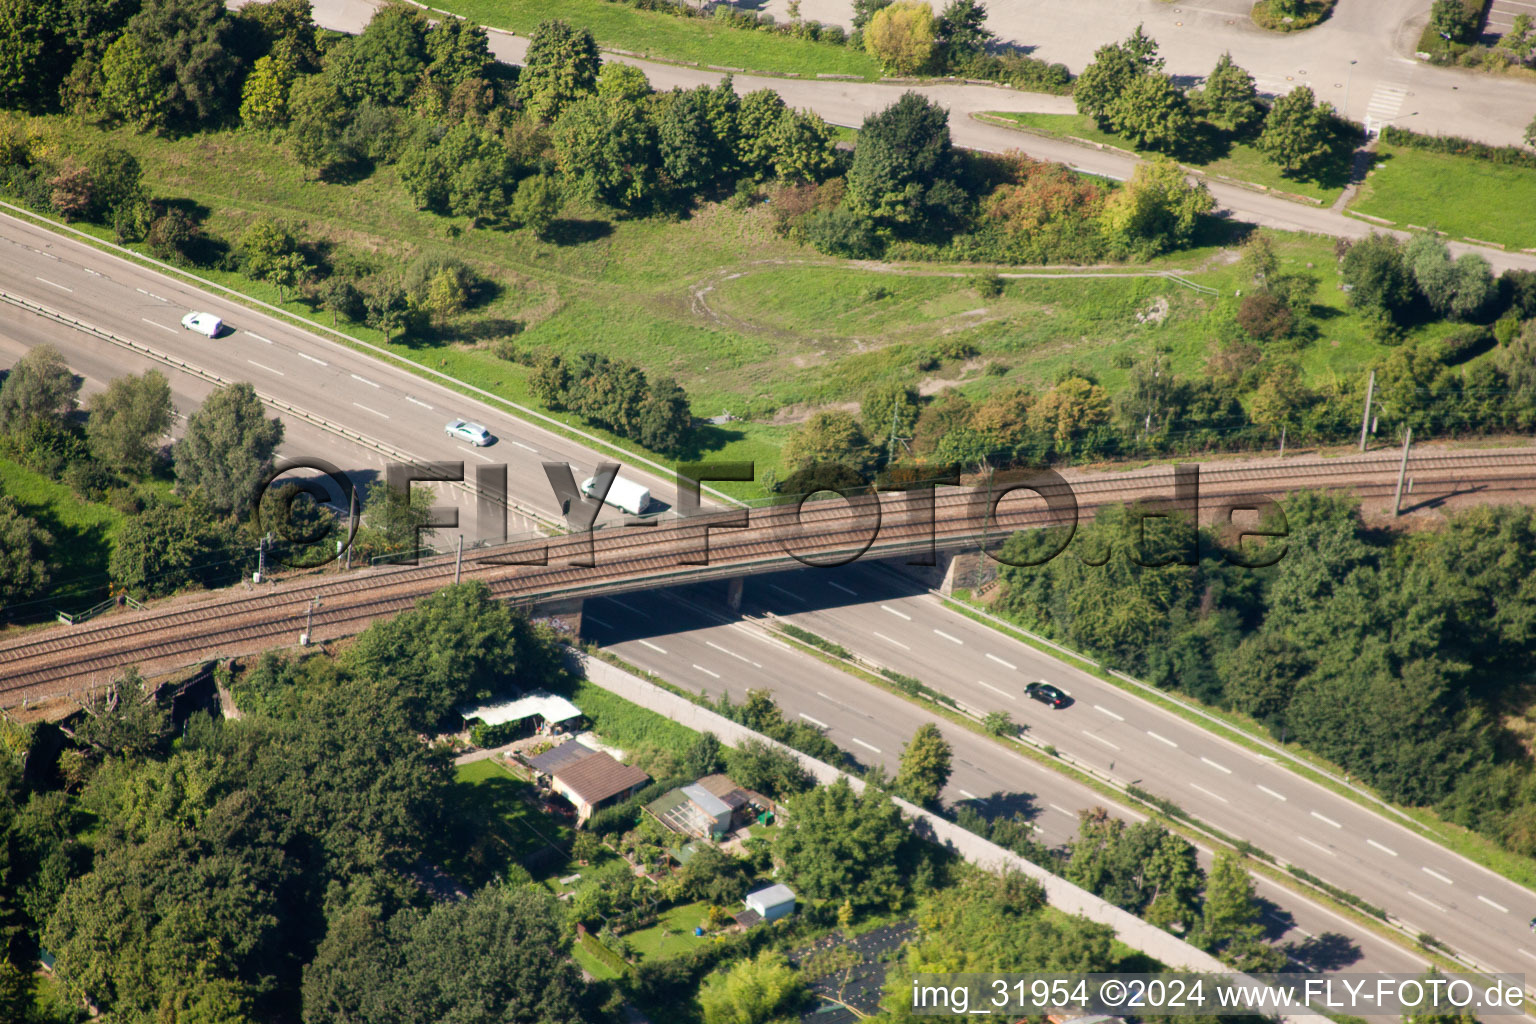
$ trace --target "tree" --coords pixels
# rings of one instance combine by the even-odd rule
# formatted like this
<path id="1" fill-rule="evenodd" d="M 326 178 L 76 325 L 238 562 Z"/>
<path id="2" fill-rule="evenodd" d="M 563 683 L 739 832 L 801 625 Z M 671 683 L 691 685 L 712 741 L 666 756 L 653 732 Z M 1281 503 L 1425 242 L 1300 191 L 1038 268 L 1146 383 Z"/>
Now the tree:
<path id="1" fill-rule="evenodd" d="M 1243 246 L 1241 262 L 1244 271 L 1248 274 L 1255 285 L 1265 286 L 1278 270 L 1280 265 L 1269 236 L 1256 231 Z"/>
<path id="2" fill-rule="evenodd" d="M 1532 119 L 1525 129 L 1524 138 L 1526 145 L 1536 149 L 1536 115 Z"/>
<path id="3" fill-rule="evenodd" d="M 354 38 L 335 58 L 327 61 L 328 69 L 352 102 L 370 99 L 385 106 L 404 106 L 417 88 L 427 64 L 427 37 L 429 26 L 425 13 L 419 9 L 403 3 L 391 3 L 377 9 L 362 33 Z"/>
<path id="4" fill-rule="evenodd" d="M 244 515 L 256 497 L 256 487 L 272 466 L 272 457 L 285 434 L 281 420 L 264 416 L 264 408 L 252 385 L 242 382 L 216 391 L 188 416 L 186 433 L 174 446 L 174 463 L 178 487 L 185 491 L 200 490 L 209 506 L 218 513 Z"/>
<path id="5" fill-rule="evenodd" d="M 792 470 L 823 463 L 842 463 L 862 473 L 872 461 L 874 453 L 861 427 L 851 414 L 841 411 L 821 411 L 814 414 L 795 431 L 783 448 L 784 465 Z"/>
<path id="6" fill-rule="evenodd" d="M 363 295 L 352 282 L 341 276 L 331 276 L 324 281 L 319 290 L 322 307 L 333 313 L 333 328 L 337 325 L 339 317 L 344 316 L 351 320 L 360 319 L 363 315 Z"/>
<path id="7" fill-rule="evenodd" d="M 472 229 L 482 220 L 496 219 L 505 212 L 508 200 L 507 187 L 512 178 L 513 166 L 509 153 L 497 134 L 466 121 L 451 128 L 440 143 L 442 157 L 450 171 L 447 182 L 446 205 L 454 215 L 470 217 Z"/>
<path id="8" fill-rule="evenodd" d="M 256 61 L 243 86 L 239 115 L 241 122 L 249 127 L 265 130 L 285 128 L 289 120 L 288 102 L 291 89 L 298 76 L 295 65 L 277 55 L 267 54 Z"/>
<path id="9" fill-rule="evenodd" d="M 626 208 L 652 197 L 657 189 L 656 172 L 658 161 L 653 127 L 640 108 L 633 103 L 590 96 L 566 106 L 552 129 L 556 162 L 569 193 L 582 198 Z"/>
<path id="10" fill-rule="evenodd" d="M 127 519 L 119 532 L 107 566 L 114 584 L 141 598 L 170 594 L 190 585 L 213 586 L 230 581 L 239 575 L 241 554 L 234 531 L 199 500 L 180 504 L 157 503 Z"/>
<path id="11" fill-rule="evenodd" d="M 639 102 L 652 94 L 652 89 L 648 79 L 641 69 L 633 65 L 616 62 L 604 63 L 597 77 L 596 94 L 606 99 Z"/>
<path id="12" fill-rule="evenodd" d="M 451 92 L 463 83 L 487 78 L 495 64 L 495 59 L 490 50 L 488 34 L 484 28 L 460 17 L 446 17 L 440 19 L 428 30 L 425 41 L 428 62 L 425 73 L 426 79 Z"/>
<path id="13" fill-rule="evenodd" d="M 774 850 L 801 890 L 810 897 L 822 899 L 849 899 L 856 908 L 899 907 L 905 895 L 898 858 L 911 837 L 897 807 L 888 796 L 872 787 L 856 795 L 845 776 L 830 785 L 820 786 L 789 801 L 789 812 L 774 842 Z"/>
<path id="14" fill-rule="evenodd" d="M 67 69 L 58 58 L 62 44 L 63 20 L 52 5 L 34 0 L 0 0 L 0 108 L 43 109 L 55 100 L 58 85 Z"/>
<path id="15" fill-rule="evenodd" d="M 762 89 L 747 94 L 740 102 L 736 123 L 736 160 L 743 170 L 760 180 L 767 178 L 773 171 L 775 162 L 779 155 L 775 133 L 789 111 L 780 95 L 772 89 Z"/>
<path id="16" fill-rule="evenodd" d="M 1124 43 L 1105 44 L 1095 51 L 1093 61 L 1087 65 L 1074 84 L 1073 94 L 1078 112 L 1094 117 L 1101 127 L 1115 127 L 1119 100 L 1137 77 L 1162 70 L 1163 62 L 1157 55 L 1157 44 L 1138 27 Z"/>
<path id="17" fill-rule="evenodd" d="M 1258 339 L 1271 341 L 1287 336 L 1293 328 L 1294 318 L 1290 308 L 1269 292 L 1252 292 L 1242 297 L 1236 316 L 1237 324 L 1247 333 Z"/>
<path id="18" fill-rule="evenodd" d="M 854 0 L 853 6 L 852 29 L 856 32 L 862 31 L 868 24 L 875 14 L 891 4 L 894 0 Z"/>
<path id="19" fill-rule="evenodd" d="M 1114 119 L 1118 130 L 1138 148 L 1172 150 L 1189 141 L 1195 125 L 1189 103 L 1184 94 L 1174 86 L 1170 77 L 1159 72 L 1133 76 L 1114 105 Z"/>
<path id="20" fill-rule="evenodd" d="M 221 0 L 146 0 L 140 9 L 126 24 L 123 39 L 131 40 L 148 71 L 125 69 L 131 81 L 147 83 L 156 95 L 139 113 L 150 115 L 149 128 L 185 128 L 212 123 L 234 110 L 239 100 L 239 85 L 245 73 L 245 64 L 236 41 L 235 24 Z M 109 87 L 114 77 L 104 63 L 103 69 Z"/>
<path id="21" fill-rule="evenodd" d="M 995 34 L 986 28 L 987 9 L 981 0 L 949 0 L 935 23 L 935 35 L 948 63 L 956 64 L 983 52 L 988 43 L 995 39 Z"/>
<path id="22" fill-rule="evenodd" d="M 729 751 L 726 757 L 728 770 L 732 778 L 746 788 L 782 798 L 804 791 L 814 782 L 793 754 L 758 740 L 746 741 Z"/>
<path id="23" fill-rule="evenodd" d="M 294 239 L 285 228 L 270 220 L 261 220 L 249 227 L 240 241 L 245 272 L 255 278 L 272 284 L 278 288 L 280 300 L 285 297 L 287 289 L 296 287 L 315 268 L 306 262 Z"/>
<path id="24" fill-rule="evenodd" d="M 573 29 L 565 20 L 542 21 L 533 32 L 517 84 L 516 97 L 531 117 L 546 123 L 553 123 L 566 107 L 595 91 L 601 60 L 597 45 L 587 28 Z"/>
<path id="25" fill-rule="evenodd" d="M 359 159 L 359 154 L 352 148 L 347 132 L 354 109 L 328 74 L 315 74 L 300 77 L 289 90 L 287 110 L 289 121 L 287 138 L 295 158 L 303 166 L 318 173 L 322 178 L 336 169 Z"/>
<path id="26" fill-rule="evenodd" d="M 891 107 L 865 118 L 847 178 L 847 202 L 852 212 L 895 225 L 920 229 L 957 212 L 962 200 L 955 179 L 959 171 L 949 132 L 947 111 L 917 93 L 907 92 Z"/>
<path id="27" fill-rule="evenodd" d="M 562 206 L 562 198 L 559 183 L 552 175 L 536 174 L 523 179 L 516 188 L 508 212 L 509 219 L 538 237 L 544 237 L 552 225 Z"/>
<path id="28" fill-rule="evenodd" d="M 48 182 L 51 188 L 50 203 L 66 222 L 89 218 L 97 205 L 97 198 L 93 179 L 88 169 L 76 161 L 67 157 L 58 172 Z"/>
<path id="29" fill-rule="evenodd" d="M 444 267 L 431 278 L 422 306 L 443 324 L 465 309 L 468 302 L 468 294 L 460 274 L 451 268 Z"/>
<path id="30" fill-rule="evenodd" d="M 393 333 L 407 326 L 411 317 L 408 295 L 398 284 L 383 283 L 368 291 L 364 297 L 365 319 L 368 325 L 383 332 L 387 345 Z"/>
<path id="31" fill-rule="evenodd" d="M 0 385 L 0 431 L 14 436 L 39 421 L 61 425 L 67 415 L 76 408 L 79 384 L 57 348 L 48 342 L 30 348 L 13 366 Z"/>
<path id="32" fill-rule="evenodd" d="M 672 378 L 662 378 L 651 383 L 638 411 L 635 435 L 642 445 L 654 451 L 666 453 L 678 450 L 692 426 L 691 410 L 686 393 Z"/>
<path id="33" fill-rule="evenodd" d="M 709 87 L 701 86 L 687 91 L 676 89 L 662 97 L 654 113 L 660 169 L 674 192 L 690 196 L 716 179 L 729 155 L 714 136 L 708 113 Z"/>
<path id="34" fill-rule="evenodd" d="M 916 390 L 898 381 L 892 381 L 875 387 L 865 394 L 860 407 L 860 419 L 867 436 L 874 440 L 888 458 L 893 458 L 892 436 L 906 440 L 912 440 L 920 412 L 920 398 Z"/>
<path id="35" fill-rule="evenodd" d="M 1335 146 L 1333 127 L 1334 112 L 1330 104 L 1318 104 L 1310 87 L 1302 86 L 1275 101 L 1264 121 L 1264 126 L 1257 143 L 1259 149 L 1286 174 L 1315 178 L 1332 157 Z"/>
<path id="36" fill-rule="evenodd" d="M 174 412 L 168 380 L 158 370 L 150 370 L 139 376 L 126 376 L 113 379 L 105 391 L 92 396 L 88 403 L 90 412 L 87 429 L 93 454 L 103 463 L 140 476 L 147 475 L 152 469 L 162 436 L 169 430 Z"/>
<path id="37" fill-rule="evenodd" d="M 1432 234 L 1424 233 L 1414 237 L 1403 252 L 1403 259 L 1419 290 L 1435 313 L 1460 320 L 1471 319 L 1493 299 L 1498 289 L 1486 260 L 1476 254 L 1468 253 L 1453 261 L 1445 243 Z"/>
<path id="38" fill-rule="evenodd" d="M 1107 199 L 1101 218 L 1104 230 L 1114 246 L 1125 250 L 1153 253 L 1179 247 L 1190 239 L 1200 217 L 1215 208 L 1215 201 L 1204 183 L 1191 183 L 1182 168 L 1170 158 L 1160 156 L 1136 166 L 1130 180 Z"/>
<path id="39" fill-rule="evenodd" d="M 911 75 L 927 66 L 932 56 L 936 38 L 932 8 L 923 0 L 896 0 L 873 15 L 864 29 L 864 45 L 866 50 L 890 70 L 901 75 Z"/>
<path id="40" fill-rule="evenodd" d="M 153 219 L 146 235 L 146 241 L 152 253 L 162 260 L 191 262 L 204 240 L 204 236 L 197 222 L 187 213 L 178 207 L 171 207 Z"/>
<path id="41" fill-rule="evenodd" d="M 1110 405 L 1108 395 L 1100 385 L 1083 377 L 1070 376 L 1059 382 L 1030 408 L 1028 416 L 1031 429 L 1050 434 L 1058 446 L 1065 446 L 1077 438 L 1109 421 Z"/>
<path id="42" fill-rule="evenodd" d="M 142 169 L 136 158 L 124 148 L 113 146 L 101 146 L 91 151 L 85 160 L 95 195 L 95 206 L 90 215 L 96 219 L 113 220 L 115 214 L 145 205 L 145 193 L 142 181 Z"/>
<path id="43" fill-rule="evenodd" d="M 1241 133 L 1254 124 L 1263 112 L 1252 75 L 1234 63 L 1228 51 L 1222 55 L 1212 71 L 1207 77 L 1199 94 L 1200 107 L 1203 114 L 1210 121 L 1229 131 Z"/>
<path id="44" fill-rule="evenodd" d="M 1111 816 L 1101 807 L 1082 814 L 1077 836 L 1073 839 L 1064 877 L 1101 897 L 1164 928 L 1188 929 L 1199 923 L 1199 896 L 1205 880 L 1193 845 L 1152 820 L 1131 824 Z"/>
<path id="45" fill-rule="evenodd" d="M 1472 8 L 1458 0 L 1435 0 L 1430 9 L 1429 26 L 1444 39 L 1452 43 L 1467 43 L 1473 41 L 1479 28 L 1479 15 Z"/>
<path id="46" fill-rule="evenodd" d="M 48 556 L 54 541 L 53 536 L 33 519 L 23 514 L 10 496 L 0 495 L 0 606 L 10 606 L 43 594 L 51 578 Z"/>
<path id="47" fill-rule="evenodd" d="M 934 723 L 923 723 L 903 748 L 895 786 L 904 796 L 921 806 L 933 806 L 949 779 L 952 767 L 952 749 Z"/>
<path id="48" fill-rule="evenodd" d="M 1202 941 L 1211 949 L 1225 951 L 1235 946 L 1240 949 L 1258 938 L 1262 931 L 1259 923 L 1261 914 L 1253 881 L 1243 866 L 1240 853 L 1220 848 L 1215 854 L 1205 890 L 1203 918 L 1200 928 Z"/>
<path id="49" fill-rule="evenodd" d="M 781 181 L 796 182 L 820 182 L 832 174 L 836 166 L 833 130 L 819 115 L 811 111 L 786 111 L 773 126 L 768 135 L 767 142 L 773 153 L 772 166 L 773 172 Z"/>
<path id="50" fill-rule="evenodd" d="M 124 122 L 139 132 L 164 129 L 171 116 L 169 90 L 161 80 L 157 69 L 149 55 L 143 50 L 134 36 L 124 34 L 108 47 L 101 63 L 102 80 L 100 94 L 101 106 L 108 115 Z"/>
<path id="51" fill-rule="evenodd" d="M 779 1017 L 801 999 L 805 988 L 797 972 L 777 951 L 763 950 L 753 959 L 740 961 L 730 967 L 718 969 L 705 978 L 698 995 L 706 1024 L 763 1024 Z"/>
<path id="52" fill-rule="evenodd" d="M 1402 243 L 1390 236 L 1373 232 L 1366 238 L 1353 243 L 1342 258 L 1340 271 L 1348 290 L 1350 306 L 1370 310 L 1389 318 L 1399 318 L 1413 299 L 1413 281 L 1405 262 Z"/>

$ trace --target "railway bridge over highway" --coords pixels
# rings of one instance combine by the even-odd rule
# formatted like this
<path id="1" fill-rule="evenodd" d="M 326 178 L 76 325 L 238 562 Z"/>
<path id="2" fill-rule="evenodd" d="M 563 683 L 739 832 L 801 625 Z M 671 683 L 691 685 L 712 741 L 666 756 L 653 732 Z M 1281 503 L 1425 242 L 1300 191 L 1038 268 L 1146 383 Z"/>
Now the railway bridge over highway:
<path id="1" fill-rule="evenodd" d="M 1349 491 L 1368 499 L 1393 497 L 1402 476 L 1410 480 L 1415 507 L 1471 494 L 1482 500 L 1528 494 L 1536 483 L 1536 448 L 1424 452 L 1404 462 L 1392 451 L 1338 459 L 1301 458 L 1241 466 L 1165 466 L 1120 473 L 996 476 L 989 486 L 877 492 L 847 498 L 705 513 L 640 526 L 633 524 L 485 547 L 412 565 L 298 572 L 90 621 L 17 632 L 0 641 L 0 708 L 66 697 L 103 685 L 131 664 L 152 675 L 216 658 L 239 656 L 298 642 L 301 632 L 313 643 L 355 635 L 375 619 L 394 615 L 456 579 L 482 579 L 495 596 L 567 621 L 578 631 L 583 598 L 710 580 L 728 580 L 724 600 L 738 605 L 744 578 L 789 567 L 844 564 L 856 558 L 901 558 L 942 589 L 972 584 L 1002 540 L 1014 531 L 1057 528 L 1055 547 L 1067 545 L 1077 524 L 1112 504 L 1138 504 L 1151 516 L 1182 512 L 1204 523 L 1228 522 L 1251 535 L 1259 529 L 1258 513 L 1303 488 Z"/>

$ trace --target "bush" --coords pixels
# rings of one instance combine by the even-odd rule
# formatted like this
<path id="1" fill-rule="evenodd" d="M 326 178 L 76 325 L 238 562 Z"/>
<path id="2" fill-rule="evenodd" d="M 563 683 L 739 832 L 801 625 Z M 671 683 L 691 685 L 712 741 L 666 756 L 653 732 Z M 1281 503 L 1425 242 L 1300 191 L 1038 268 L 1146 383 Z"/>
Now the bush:
<path id="1" fill-rule="evenodd" d="M 827 211 L 815 211 L 807 215 L 801 223 L 801 229 L 807 241 L 819 251 L 830 255 L 853 259 L 870 259 L 879 256 L 882 247 L 871 220 L 844 208 L 839 208 Z"/>
<path id="2" fill-rule="evenodd" d="M 1382 141 L 1395 145 L 1489 161 L 1496 164 L 1518 166 L 1536 169 L 1536 154 L 1519 146 L 1493 146 L 1460 137 L 1439 135 L 1425 135 L 1394 125 L 1386 125 L 1381 132 Z"/>
<path id="3" fill-rule="evenodd" d="M 982 298 L 995 298 L 1001 295 L 1004 289 L 1004 280 L 996 274 L 981 273 L 973 276 L 970 280 L 970 284 Z"/>
<path id="4" fill-rule="evenodd" d="M 1287 305 L 1268 292 L 1254 292 L 1243 297 L 1236 316 L 1239 326 L 1253 338 L 1271 341 L 1287 336 L 1294 326 L 1293 314 Z"/>

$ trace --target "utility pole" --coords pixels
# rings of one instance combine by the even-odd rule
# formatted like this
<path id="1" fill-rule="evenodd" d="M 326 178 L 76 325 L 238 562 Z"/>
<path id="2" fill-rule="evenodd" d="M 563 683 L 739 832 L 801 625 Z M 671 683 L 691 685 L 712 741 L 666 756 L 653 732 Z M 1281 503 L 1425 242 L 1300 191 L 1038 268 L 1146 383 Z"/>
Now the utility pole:
<path id="1" fill-rule="evenodd" d="M 1285 448 L 1286 434 L 1286 429 L 1283 425 L 1279 445 L 1279 456 L 1283 458 Z"/>
<path id="2" fill-rule="evenodd" d="M 263 580 L 265 572 L 265 550 L 268 537 L 264 536 L 259 539 L 258 558 L 258 568 L 255 574 L 253 582 L 259 583 Z"/>
<path id="3" fill-rule="evenodd" d="M 1366 450 L 1367 433 L 1371 420 L 1371 407 L 1373 399 L 1375 374 L 1374 368 L 1370 373 L 1360 433 L 1359 447 L 1362 452 Z"/>
<path id="4" fill-rule="evenodd" d="M 1346 78 L 1343 111 L 1343 116 L 1346 121 L 1348 120 L 1348 112 L 1350 89 L 1353 69 L 1357 64 L 1359 60 L 1350 60 L 1349 67 Z"/>
<path id="5" fill-rule="evenodd" d="M 455 565 L 454 582 L 456 586 L 460 581 L 463 545 L 463 535 L 461 532 L 458 537 Z"/>
<path id="6" fill-rule="evenodd" d="M 318 596 L 313 596 L 310 601 L 306 613 L 306 626 L 304 631 L 300 637 L 300 645 L 308 645 L 312 633 L 312 620 L 313 612 L 319 601 Z"/>
<path id="7" fill-rule="evenodd" d="M 1400 516 L 1400 507 L 1409 455 L 1412 435 L 1412 428 L 1408 427 L 1405 434 L 1404 443 L 1399 474 L 1397 479 L 1396 492 L 1394 503 L 1394 517 Z"/>

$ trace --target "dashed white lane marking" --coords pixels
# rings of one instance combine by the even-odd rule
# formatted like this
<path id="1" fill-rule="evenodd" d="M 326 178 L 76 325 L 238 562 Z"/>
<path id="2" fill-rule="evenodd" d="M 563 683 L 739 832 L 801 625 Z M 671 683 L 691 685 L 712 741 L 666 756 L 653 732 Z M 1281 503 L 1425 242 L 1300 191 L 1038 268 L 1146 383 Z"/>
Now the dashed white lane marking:
<path id="1" fill-rule="evenodd" d="M 878 632 L 872 633 L 876 637 L 886 641 L 905 650 L 910 650 L 910 647 L 898 641 L 892 639 Z"/>
<path id="2" fill-rule="evenodd" d="M 829 586 L 842 591 L 852 596 L 857 596 L 857 592 L 847 587 L 832 581 L 827 581 Z"/>
<path id="3" fill-rule="evenodd" d="M 309 361 L 324 366 L 328 366 L 330 363 L 302 352 L 297 352 L 296 354 Z"/>
<path id="4" fill-rule="evenodd" d="M 175 329 L 146 318 L 141 317 L 142 321 L 172 333 L 177 333 Z"/>
<path id="5" fill-rule="evenodd" d="M 1423 896 L 1409 889 L 1407 894 L 1439 912 L 1444 913 L 1445 908 Z"/>
<path id="6" fill-rule="evenodd" d="M 1102 744 L 1118 751 L 1120 747 L 1112 742 L 1085 729 L 1080 731 L 1085 735 L 1093 739 Z"/>
<path id="7" fill-rule="evenodd" d="M 936 628 L 932 631 L 939 636 L 956 644 L 963 645 L 964 641 L 940 630 Z"/>
<path id="8" fill-rule="evenodd" d="M 1536 954 L 1526 950 L 1523 948 L 1517 947 L 1517 951 L 1535 960 L 1536 960 Z"/>
<path id="9" fill-rule="evenodd" d="M 706 646 L 726 654 L 743 662 L 754 665 L 755 667 L 762 668 L 761 664 L 750 660 L 750 659 L 738 653 L 723 647 L 711 641 L 705 641 Z"/>
<path id="10" fill-rule="evenodd" d="M 1342 828 L 1342 826 L 1337 822 L 1315 811 L 1310 811 L 1311 816 L 1335 828 Z"/>
<path id="11" fill-rule="evenodd" d="M 628 603 L 614 598 L 609 598 L 610 601 L 643 618 L 650 619 L 650 615 Z"/>
<path id="12" fill-rule="evenodd" d="M 246 359 L 249 364 L 257 367 L 279 376 L 285 376 L 285 373 L 260 363 L 254 360 Z"/>
<path id="13" fill-rule="evenodd" d="M 805 599 L 798 595 L 785 589 L 773 584 L 767 584 L 768 587 L 782 594 L 799 603 L 805 603 Z"/>
<path id="14" fill-rule="evenodd" d="M 1398 853 L 1390 848 L 1372 839 L 1367 838 L 1366 843 L 1384 852 L 1393 857 L 1397 857 Z"/>
<path id="15" fill-rule="evenodd" d="M 638 642 L 646 647 L 663 654 L 668 654 L 667 650 L 649 641 L 643 639 Z"/>
<path id="16" fill-rule="evenodd" d="M 1315 842 L 1303 836 L 1296 836 L 1301 841 L 1321 851 L 1330 856 L 1336 857 L 1337 855 L 1335 851 L 1321 844 Z"/>
<path id="17" fill-rule="evenodd" d="M 1015 695 L 986 682 L 983 680 L 978 680 L 978 684 L 1001 695 L 1010 700 L 1018 700 Z"/>
<path id="18" fill-rule="evenodd" d="M 353 379 L 372 387 L 380 389 L 381 385 L 368 379 L 354 373 L 350 374 Z"/>
<path id="19" fill-rule="evenodd" d="M 537 449 L 517 441 L 511 442 L 516 446 L 531 452 L 537 453 Z"/>
<path id="20" fill-rule="evenodd" d="M 1191 782 L 1190 787 L 1200 792 L 1209 797 L 1216 799 L 1224 804 L 1229 802 L 1226 798 L 1202 787 L 1195 783 Z"/>
<path id="21" fill-rule="evenodd" d="M 1069 810 L 1054 803 L 1047 803 L 1051 808 L 1070 817 L 1077 818 L 1077 812 Z"/>
<path id="22" fill-rule="evenodd" d="M 807 721 L 820 728 L 829 730 L 831 728 L 826 723 L 803 712 L 800 712 L 799 717 Z"/>
<path id="23" fill-rule="evenodd" d="M 718 674 L 693 662 L 692 667 L 697 670 L 716 679 L 720 678 L 719 674 Z"/>
<path id="24" fill-rule="evenodd" d="M 1271 796 L 1282 801 L 1286 801 L 1289 799 L 1282 794 L 1267 787 L 1261 784 L 1256 784 L 1257 788 Z"/>
<path id="25" fill-rule="evenodd" d="M 271 340 L 253 332 L 246 331 L 245 334 L 250 337 L 261 342 L 271 345 L 274 344 Z"/>
<path id="26" fill-rule="evenodd" d="M 1228 775 L 1232 774 L 1232 770 L 1208 758 L 1201 756 L 1200 760 L 1210 766 Z"/>
<path id="27" fill-rule="evenodd" d="M 104 277 L 105 275 L 89 268 L 82 268 L 84 272 L 92 276 L 99 277 Z"/>
<path id="28" fill-rule="evenodd" d="M 1504 913 L 1509 913 L 1509 909 L 1483 895 L 1479 894 L 1477 898 L 1482 902 Z"/>
<path id="29" fill-rule="evenodd" d="M 878 754 L 883 752 L 879 748 L 862 740 L 852 736 L 851 741 Z"/>
<path id="30" fill-rule="evenodd" d="M 1119 721 L 1123 721 L 1125 720 L 1123 716 L 1109 709 L 1097 704 L 1093 704 L 1094 707 L 1106 715 Z"/>
<path id="31" fill-rule="evenodd" d="M 1178 743 L 1159 734 L 1150 730 L 1146 730 L 1148 735 L 1161 742 L 1174 748 L 1178 748 Z"/>
<path id="32" fill-rule="evenodd" d="M 885 604 L 881 604 L 880 608 L 885 611 L 896 616 L 908 621 L 911 621 L 911 616 L 895 609 Z"/>
<path id="33" fill-rule="evenodd" d="M 356 402 L 351 402 L 354 406 L 386 419 L 391 418 L 386 414 Z"/>
<path id="34" fill-rule="evenodd" d="M 962 788 L 957 790 L 957 791 L 968 799 L 975 800 L 980 799 L 979 797 L 967 790 Z"/>
<path id="35" fill-rule="evenodd" d="M 426 403 L 409 396 L 405 396 L 407 401 L 413 404 L 431 411 L 435 408 L 434 407 Z"/>
<path id="36" fill-rule="evenodd" d="M 73 289 L 44 278 L 35 275 L 36 280 L 43 283 L 66 292 L 73 293 Z"/>
<path id="37" fill-rule="evenodd" d="M 1421 867 L 1421 870 L 1440 881 L 1446 884 L 1455 884 L 1452 879 L 1428 867 Z"/>
<path id="38" fill-rule="evenodd" d="M 474 449 L 459 445 L 462 450 L 480 460 L 490 463 L 496 460 L 489 456 L 483 454 Z"/>
<path id="39" fill-rule="evenodd" d="M 821 691 L 816 691 L 816 695 L 830 702 L 841 706 L 841 701 L 828 695 Z"/>
<path id="40" fill-rule="evenodd" d="M 584 613 L 584 618 L 592 621 L 605 628 L 613 628 L 611 624 L 593 615 L 589 612 Z"/>
<path id="41" fill-rule="evenodd" d="M 1013 664 L 991 653 L 987 653 L 986 657 L 991 660 L 998 663 L 1011 670 L 1016 670 L 1016 666 Z"/>

